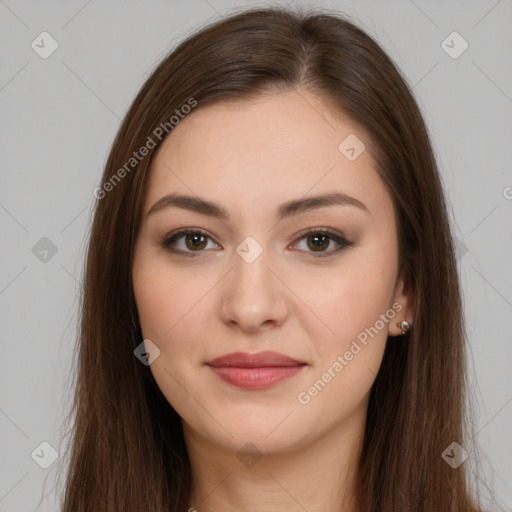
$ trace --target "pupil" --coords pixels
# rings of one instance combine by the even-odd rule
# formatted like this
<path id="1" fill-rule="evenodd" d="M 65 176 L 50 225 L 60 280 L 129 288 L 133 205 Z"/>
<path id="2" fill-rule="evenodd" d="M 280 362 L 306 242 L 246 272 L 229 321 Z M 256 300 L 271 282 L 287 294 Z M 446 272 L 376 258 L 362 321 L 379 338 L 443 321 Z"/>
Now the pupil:
<path id="1" fill-rule="evenodd" d="M 325 248 L 325 241 L 327 237 L 324 235 L 316 235 L 311 237 L 314 241 L 313 243 L 313 247 L 318 248 Z"/>
<path id="2" fill-rule="evenodd" d="M 205 237 L 201 234 L 189 234 L 188 237 L 189 242 L 191 239 L 192 248 L 202 248 L 202 245 L 204 245 L 204 242 L 201 242 L 201 239 Z"/>

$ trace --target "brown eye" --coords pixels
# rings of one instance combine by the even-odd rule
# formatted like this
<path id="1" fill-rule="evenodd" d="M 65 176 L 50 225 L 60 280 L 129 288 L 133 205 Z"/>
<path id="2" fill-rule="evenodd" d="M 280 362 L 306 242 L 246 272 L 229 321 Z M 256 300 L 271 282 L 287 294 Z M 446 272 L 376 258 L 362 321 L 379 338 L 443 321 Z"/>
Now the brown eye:
<path id="1" fill-rule="evenodd" d="M 165 238 L 162 243 L 162 247 L 170 252 L 183 254 L 189 256 L 195 256 L 191 253 L 202 253 L 207 246 L 210 237 L 207 233 L 197 229 L 188 228 L 190 229 L 181 230 Z M 184 242 L 179 246 L 182 238 Z"/>
<path id="2" fill-rule="evenodd" d="M 189 234 L 185 235 L 185 243 L 187 247 L 188 248 L 192 250 L 199 249 L 203 249 L 206 245 L 206 237 L 203 235 L 199 233 L 194 233 L 196 234 Z"/>
<path id="3" fill-rule="evenodd" d="M 322 250 L 327 248 L 331 239 L 325 235 L 310 235 L 306 237 L 308 241 L 308 247 L 312 249 L 315 253 L 317 250 Z"/>
<path id="4" fill-rule="evenodd" d="M 325 257 L 330 256 L 350 246 L 354 245 L 354 243 L 348 241 L 341 235 L 326 229 L 320 228 L 312 228 L 302 233 L 299 239 L 299 243 L 294 245 L 298 247 L 303 240 L 306 240 L 306 247 L 303 252 L 309 253 L 313 253 L 315 257 Z M 331 245 L 338 246 L 338 247 L 328 251 L 327 248 Z"/>
<path id="5" fill-rule="evenodd" d="M 346 240 L 343 236 L 325 229 L 314 228 L 302 233 L 298 240 L 300 241 L 293 246 L 299 246 L 302 241 L 306 240 L 306 248 L 300 250 L 307 253 L 312 254 L 316 257 L 323 257 L 330 256 L 354 244 Z M 170 252 L 186 256 L 198 256 L 206 250 L 208 243 L 211 239 L 209 234 L 199 229 L 187 228 L 172 234 L 165 238 L 162 243 L 162 247 Z M 335 246 L 333 250 L 327 250 L 331 245 Z M 185 242 L 180 246 L 181 239 Z M 216 243 L 212 241 L 213 244 L 219 247 Z"/>

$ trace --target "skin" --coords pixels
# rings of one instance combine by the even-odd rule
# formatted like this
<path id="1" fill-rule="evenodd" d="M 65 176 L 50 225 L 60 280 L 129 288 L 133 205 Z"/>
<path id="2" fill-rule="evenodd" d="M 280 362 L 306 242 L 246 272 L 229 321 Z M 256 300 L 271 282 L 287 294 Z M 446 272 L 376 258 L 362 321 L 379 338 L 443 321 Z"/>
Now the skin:
<path id="1" fill-rule="evenodd" d="M 144 339 L 150 339 L 161 351 L 150 367 L 161 391 L 181 417 L 193 474 L 193 491 L 189 504 L 200 512 L 219 511 L 317 510 L 330 511 L 355 511 L 351 492 L 365 424 L 369 393 L 381 363 L 387 339 L 402 333 L 396 323 L 406 318 L 412 324 L 412 299 L 402 276 L 398 276 L 398 240 L 392 200 L 376 172 L 365 134 L 347 117 L 334 116 L 326 102 L 306 90 L 274 93 L 249 100 L 199 106 L 175 127 L 163 143 L 152 162 L 141 227 L 136 243 L 133 268 L 134 292 Z M 270 349 L 307 363 L 298 375 L 262 390 L 245 390 L 222 381 L 204 362 L 233 351 L 256 352 Z M 335 205 L 305 212 L 276 222 L 276 207 L 286 201 L 338 190 L 364 202 L 370 213 L 353 206 Z M 350 348 L 353 341 L 390 309 L 396 313 L 361 349 L 306 405 L 298 400 L 299 393 L 305 392 Z M 168 207 L 147 215 L 150 208 L 162 197 L 172 192 L 197 196 L 219 203 L 229 211 L 230 220 L 221 220 L 176 207 Z M 325 241 L 319 250 L 301 231 L 308 228 L 330 228 L 354 244 L 334 254 L 338 243 Z M 185 235 L 174 242 L 174 248 L 197 256 L 172 253 L 161 244 L 170 233 L 186 227 L 207 231 L 208 238 L 196 240 Z M 359 136 L 368 149 L 352 162 L 337 147 L 351 132 Z M 250 235 L 263 248 L 259 257 L 249 264 L 235 250 Z M 243 461 L 236 455 L 250 442 L 262 458 Z M 398 302 L 402 311 L 392 310 Z"/>

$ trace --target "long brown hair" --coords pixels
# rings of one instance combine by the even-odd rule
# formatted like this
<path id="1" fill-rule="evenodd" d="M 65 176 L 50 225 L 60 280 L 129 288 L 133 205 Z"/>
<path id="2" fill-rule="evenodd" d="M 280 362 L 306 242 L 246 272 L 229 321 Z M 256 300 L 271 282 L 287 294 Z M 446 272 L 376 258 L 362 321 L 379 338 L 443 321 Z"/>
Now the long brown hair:
<path id="1" fill-rule="evenodd" d="M 158 388 L 150 370 L 133 355 L 142 338 L 131 283 L 132 259 L 151 161 L 163 138 L 184 113 L 218 101 L 247 99 L 266 92 L 304 88 L 317 94 L 361 126 L 368 136 L 378 172 L 393 200 L 398 227 L 400 250 L 400 270 L 405 271 L 414 297 L 414 325 L 406 335 L 389 341 L 370 396 L 364 442 L 357 473 L 356 495 L 360 512 L 473 512 L 481 510 L 471 486 L 467 462 L 453 469 L 441 455 L 453 441 L 473 452 L 465 442 L 471 425 L 466 416 L 466 339 L 460 288 L 450 218 L 427 129 L 413 94 L 393 62 L 370 36 L 347 19 L 328 11 L 299 12 L 278 8 L 255 8 L 237 13 L 204 27 L 179 44 L 156 68 L 144 84 L 124 118 L 108 158 L 97 197 L 84 274 L 80 329 L 69 461 L 62 512 L 138 511 L 186 511 L 191 487 L 191 475 L 180 418 Z M 145 157 L 137 153 L 142 146 L 148 148 Z"/>

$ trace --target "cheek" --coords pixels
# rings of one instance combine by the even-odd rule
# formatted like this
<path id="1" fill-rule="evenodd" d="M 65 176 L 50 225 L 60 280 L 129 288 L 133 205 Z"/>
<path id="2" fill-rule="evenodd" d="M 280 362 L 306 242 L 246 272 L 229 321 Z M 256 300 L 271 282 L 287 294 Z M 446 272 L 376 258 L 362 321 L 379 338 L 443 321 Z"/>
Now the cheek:
<path id="1" fill-rule="evenodd" d="M 170 372 L 177 375 L 192 369 L 203 356 L 205 347 L 208 341 L 204 336 L 211 330 L 213 313 L 212 288 L 218 280 L 217 276 L 171 266 L 167 261 L 142 254 L 134 266 L 133 281 L 134 293 L 142 332 L 144 339 L 149 339 L 158 346 L 161 356 L 150 366 L 154 372 L 161 371 L 163 366 Z"/>
<path id="2" fill-rule="evenodd" d="M 387 341 L 390 322 L 394 322 L 395 311 L 389 304 L 393 276 L 388 276 L 389 269 L 377 265 L 363 266 L 361 261 L 359 266 L 350 267 L 353 271 L 331 280 L 330 291 L 322 295 L 312 296 L 311 309 L 318 311 L 321 318 L 335 333 L 328 332 L 321 326 L 310 332 L 316 354 L 315 369 L 302 386 L 296 396 L 304 420 L 322 417 L 326 424 L 334 424 L 342 418 L 348 417 L 352 411 L 365 409 L 366 399 L 380 367 Z"/>
<path id="3" fill-rule="evenodd" d="M 134 273 L 134 290 L 143 336 L 154 342 L 160 350 L 160 354 L 150 366 L 150 370 L 159 388 L 169 403 L 186 423 L 193 425 L 202 432 L 212 429 L 211 420 L 202 407 L 215 403 L 216 398 L 208 395 L 201 367 L 208 345 L 214 342 L 215 335 L 212 325 L 212 316 L 214 305 L 212 289 L 219 278 L 213 275 L 191 271 L 160 264 L 154 259 L 147 266 L 139 265 Z M 217 437 L 223 432 L 216 432 Z"/>
<path id="4" fill-rule="evenodd" d="M 315 281 L 314 288 L 311 281 L 303 281 L 301 295 L 307 298 L 306 305 L 316 313 L 322 322 L 310 323 L 310 327 L 315 325 L 315 335 L 311 334 L 311 340 L 320 339 L 325 340 L 327 349 L 336 345 L 341 348 L 368 328 L 372 327 L 390 307 L 390 301 L 392 296 L 394 279 L 393 268 L 374 260 L 367 263 L 360 260 L 357 264 L 345 266 L 338 271 L 334 270 L 331 275 Z M 388 330 L 378 321 L 377 328 L 382 331 L 382 336 L 386 339 Z"/>
<path id="5" fill-rule="evenodd" d="M 320 414 L 334 418 L 346 413 L 357 406 L 369 391 L 379 370 L 386 345 L 390 323 L 395 321 L 396 313 L 390 303 L 392 297 L 394 278 L 393 254 L 391 253 L 385 258 L 369 251 L 366 258 L 359 254 L 357 260 L 339 269 L 324 286 L 325 293 L 308 293 L 308 304 L 331 330 L 327 330 L 318 322 L 314 323 L 315 328 L 309 332 L 309 337 L 313 341 L 317 359 L 314 373 L 301 390 L 302 394 L 296 398 L 301 405 L 312 405 L 305 408 L 305 414 Z M 331 404 L 338 404 L 336 408 L 331 408 Z"/>
<path id="6" fill-rule="evenodd" d="M 189 386 L 192 363 L 197 357 L 196 353 L 200 345 L 197 318 L 201 305 L 200 298 L 206 291 L 202 292 L 200 283 L 195 283 L 184 277 L 185 274 L 178 269 L 171 270 L 169 266 L 165 267 L 153 259 L 150 265 L 148 259 L 139 259 L 134 266 L 133 287 L 143 338 L 151 340 L 160 350 L 160 354 L 151 365 L 150 369 L 160 389 L 169 402 L 183 416 L 187 416 L 187 401 L 191 398 L 185 391 Z M 193 284 L 199 284 L 199 288 Z"/>

